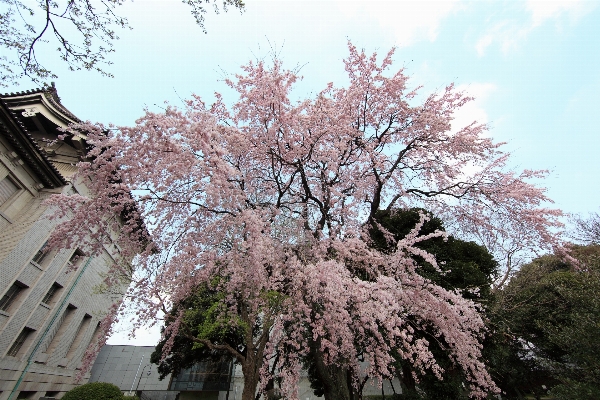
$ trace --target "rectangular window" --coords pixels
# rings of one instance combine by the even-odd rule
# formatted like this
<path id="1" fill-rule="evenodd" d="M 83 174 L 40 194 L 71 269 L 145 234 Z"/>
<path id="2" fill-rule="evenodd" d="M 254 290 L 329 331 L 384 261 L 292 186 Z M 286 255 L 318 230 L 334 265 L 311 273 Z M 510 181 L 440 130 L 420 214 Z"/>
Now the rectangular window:
<path id="1" fill-rule="evenodd" d="M 84 336 L 87 331 L 92 319 L 91 315 L 86 314 L 83 318 L 80 324 L 73 340 L 67 352 L 66 357 L 68 359 L 72 358 L 75 352 L 78 348 Z"/>
<path id="2" fill-rule="evenodd" d="M 44 353 L 51 354 L 56 350 L 60 340 L 64 339 L 64 334 L 71 322 L 77 308 L 71 304 L 69 304 L 66 309 L 61 318 L 58 322 L 55 329 L 57 330 L 52 338 L 48 347 Z"/>
<path id="3" fill-rule="evenodd" d="M 36 396 L 37 392 L 35 391 L 21 391 L 17 397 L 17 400 L 19 400 L 24 399 L 22 400 L 36 399 Z"/>
<path id="4" fill-rule="evenodd" d="M 21 283 L 22 282 L 15 281 L 9 288 L 0 301 L 0 310 L 4 311 L 8 311 L 11 305 L 12 305 L 19 295 L 27 286 Z"/>
<path id="5" fill-rule="evenodd" d="M 50 288 L 42 300 L 42 302 L 49 305 L 51 304 L 53 299 L 58 292 L 62 289 L 61 285 L 55 282 Z"/>
<path id="6" fill-rule="evenodd" d="M 7 356 L 17 357 L 20 353 L 20 351 L 27 340 L 34 331 L 33 329 L 25 327 L 18 336 L 8 351 Z"/>
<path id="7" fill-rule="evenodd" d="M 6 177 L 0 181 L 0 206 L 7 202 L 17 191 L 18 193 L 19 188 L 10 178 Z"/>
<path id="8" fill-rule="evenodd" d="M 101 322 L 99 321 L 94 329 L 94 331 L 90 340 L 88 343 L 88 347 L 91 344 L 96 342 L 100 335 L 101 326 Z"/>
<path id="9" fill-rule="evenodd" d="M 84 256 L 83 252 L 78 249 L 77 248 L 71 256 L 68 263 L 70 268 L 70 269 L 75 270 L 80 266 L 83 260 Z"/>
<path id="10" fill-rule="evenodd" d="M 47 242 L 45 242 L 42 246 L 37 252 L 32 259 L 32 261 L 40 265 L 48 253 L 46 248 L 47 244 Z"/>

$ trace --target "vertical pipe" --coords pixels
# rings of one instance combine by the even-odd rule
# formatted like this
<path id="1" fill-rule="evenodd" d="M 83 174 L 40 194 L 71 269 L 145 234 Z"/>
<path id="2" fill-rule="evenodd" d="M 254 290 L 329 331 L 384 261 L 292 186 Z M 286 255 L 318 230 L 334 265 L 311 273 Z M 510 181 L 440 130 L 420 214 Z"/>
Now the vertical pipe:
<path id="1" fill-rule="evenodd" d="M 132 391 L 135 384 L 135 380 L 140 369 L 142 363 L 145 356 L 146 355 L 142 355 L 142 357 L 138 366 L 138 368 L 134 377 L 134 381 L 133 379 L 132 385 L 129 392 L 129 396 L 133 395 L 132 394 Z"/>
<path id="2" fill-rule="evenodd" d="M 230 365 L 228 381 L 228 385 L 227 389 L 226 398 L 225 400 L 229 400 L 229 394 L 231 390 L 232 377 L 233 377 L 235 361 L 233 360 L 232 360 Z M 235 394 L 234 397 L 235 399 Z"/>

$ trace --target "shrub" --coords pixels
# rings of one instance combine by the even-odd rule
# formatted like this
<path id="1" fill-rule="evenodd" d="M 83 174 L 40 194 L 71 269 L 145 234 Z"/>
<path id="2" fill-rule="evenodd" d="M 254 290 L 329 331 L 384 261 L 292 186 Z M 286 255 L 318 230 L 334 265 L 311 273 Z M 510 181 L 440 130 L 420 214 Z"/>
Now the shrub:
<path id="1" fill-rule="evenodd" d="M 109 383 L 99 382 L 95 382 L 91 383 L 88 383 L 73 389 L 66 393 L 62 398 L 62 400 L 123 400 L 123 395 L 120 389 L 115 385 Z"/>

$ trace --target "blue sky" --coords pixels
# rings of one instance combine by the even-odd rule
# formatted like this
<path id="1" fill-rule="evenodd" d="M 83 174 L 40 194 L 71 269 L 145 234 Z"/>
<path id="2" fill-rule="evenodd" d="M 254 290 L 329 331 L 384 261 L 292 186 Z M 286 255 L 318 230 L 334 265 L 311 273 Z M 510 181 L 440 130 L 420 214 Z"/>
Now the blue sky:
<path id="1" fill-rule="evenodd" d="M 600 180 L 595 177 L 600 168 L 600 157 L 596 156 L 600 131 L 596 119 L 600 81 L 600 10 L 593 1 L 440 1 L 436 2 L 374 1 L 246 1 L 245 13 L 234 10 L 216 15 L 209 11 L 206 17 L 206 35 L 196 26 L 187 6 L 178 0 L 134 0 L 118 10 L 129 19 L 133 30 L 120 30 L 109 70 L 116 78 L 106 78 L 92 72 L 70 72 L 58 61 L 52 62 L 52 51 L 42 54 L 59 77 L 55 81 L 63 103 L 81 119 L 130 126 L 146 107 L 157 108 L 167 102 L 178 106 L 194 92 L 210 102 L 214 90 L 231 94 L 222 81 L 225 75 L 239 73 L 239 66 L 251 59 L 269 57 L 271 50 L 277 52 L 289 68 L 300 66 L 304 78 L 295 91 L 299 98 L 318 91 L 331 81 L 339 85 L 345 82 L 342 60 L 347 55 L 346 40 L 369 52 L 384 54 L 393 46 L 397 46 L 396 65 L 405 67 L 413 86 L 424 85 L 423 94 L 438 90 L 451 82 L 478 98 L 459 115 L 457 123 L 467 123 L 473 120 L 491 123 L 490 136 L 508 143 L 505 149 L 513 152 L 513 167 L 518 168 L 549 169 L 553 172 L 544 184 L 558 207 L 571 214 L 597 211 L 600 204 Z M 18 87 L 7 90 L 31 88 L 31 83 L 25 81 Z"/>
<path id="2" fill-rule="evenodd" d="M 123 5 L 119 11 L 129 18 L 133 30 L 120 31 L 110 69 L 116 78 L 105 78 L 93 72 L 69 72 L 58 61 L 47 63 L 59 76 L 55 81 L 64 105 L 81 119 L 121 125 L 132 125 L 145 106 L 152 109 L 163 106 L 165 101 L 177 106 L 194 92 L 210 102 L 214 91 L 223 92 L 226 99 L 232 99 L 222 80 L 228 74 L 239 73 L 239 66 L 251 59 L 268 57 L 275 50 L 290 69 L 301 65 L 302 82 L 297 85 L 296 94 L 300 98 L 319 91 L 330 81 L 339 86 L 345 83 L 342 60 L 347 54 L 347 39 L 369 52 L 384 54 L 393 46 L 397 47 L 395 58 L 397 67 L 404 66 L 413 86 L 422 85 L 424 94 L 436 91 L 452 82 L 476 97 L 457 118 L 457 123 L 487 122 L 491 125 L 490 135 L 498 141 L 509 142 L 504 148 L 513 153 L 511 168 L 550 169 L 552 173 L 543 183 L 556 206 L 569 213 L 586 213 L 599 210 L 600 202 L 600 137 L 599 110 L 600 76 L 600 10 L 595 1 L 387 1 L 246 1 L 246 11 L 241 14 L 236 9 L 222 14 L 206 13 L 206 35 L 196 26 L 187 6 L 176 0 L 136 0 Z M 7 91 L 31 89 L 32 83 L 23 81 L 21 85 Z"/>

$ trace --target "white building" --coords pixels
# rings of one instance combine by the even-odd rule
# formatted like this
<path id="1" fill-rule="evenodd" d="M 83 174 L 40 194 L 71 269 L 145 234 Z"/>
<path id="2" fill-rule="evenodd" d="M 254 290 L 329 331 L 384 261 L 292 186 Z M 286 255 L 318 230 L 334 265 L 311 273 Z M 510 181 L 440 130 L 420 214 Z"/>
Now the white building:
<path id="1" fill-rule="evenodd" d="M 49 145 L 60 133 L 57 128 L 79 120 L 60 103 L 56 90 L 53 86 L 46 89 L 0 95 L 0 400 L 15 399 L 38 399 L 43 396 L 59 398 L 76 385 L 74 379 L 87 345 L 97 337 L 100 319 L 105 316 L 110 306 L 119 296 L 100 294 L 94 290 L 102 280 L 101 274 L 106 271 L 110 256 L 108 251 L 100 257 L 88 257 L 76 248 L 47 252 L 42 251 L 56 223 L 46 218 L 54 211 L 41 203 L 53 193 L 86 193 L 85 187 L 71 182 L 77 163 L 84 155 L 86 143 L 84 137 L 73 136 Z"/>

